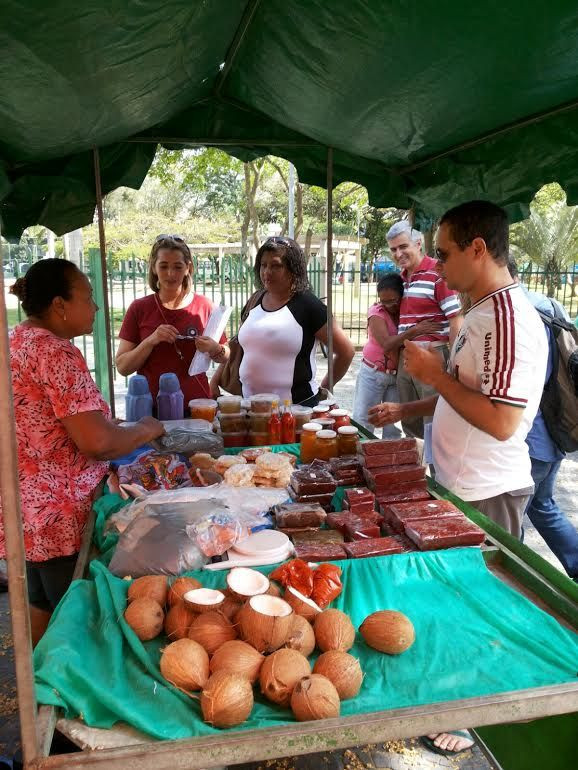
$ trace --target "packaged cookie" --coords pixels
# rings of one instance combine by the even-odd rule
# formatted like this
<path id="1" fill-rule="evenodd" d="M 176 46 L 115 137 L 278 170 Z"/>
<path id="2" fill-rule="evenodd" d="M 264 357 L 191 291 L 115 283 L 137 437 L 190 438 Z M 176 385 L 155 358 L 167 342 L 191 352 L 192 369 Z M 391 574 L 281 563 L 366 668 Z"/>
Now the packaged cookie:
<path id="1" fill-rule="evenodd" d="M 229 468 L 236 464 L 246 464 L 246 461 L 244 457 L 233 455 L 221 455 L 215 462 L 214 470 L 219 474 L 224 475 L 225 471 Z"/>
<path id="2" fill-rule="evenodd" d="M 228 468 L 224 474 L 224 481 L 231 486 L 240 487 L 251 487 L 255 485 L 253 479 L 255 472 L 255 466 L 244 463 L 239 463 Z"/>
<path id="3" fill-rule="evenodd" d="M 196 453 L 189 458 L 191 468 L 198 468 L 202 470 L 213 470 L 216 462 L 214 458 L 210 454 L 206 453 Z"/>
<path id="4" fill-rule="evenodd" d="M 275 454 L 271 452 L 272 453 L 265 453 L 256 458 L 255 463 L 260 469 L 266 472 L 274 471 L 275 472 L 279 472 L 288 468 L 292 468 L 287 456 L 280 453 Z"/>
<path id="5" fill-rule="evenodd" d="M 256 459 L 262 454 L 267 452 L 271 452 L 271 447 L 264 446 L 262 447 L 254 447 L 245 449 L 240 452 L 239 456 L 245 458 L 247 463 L 255 463 Z"/>

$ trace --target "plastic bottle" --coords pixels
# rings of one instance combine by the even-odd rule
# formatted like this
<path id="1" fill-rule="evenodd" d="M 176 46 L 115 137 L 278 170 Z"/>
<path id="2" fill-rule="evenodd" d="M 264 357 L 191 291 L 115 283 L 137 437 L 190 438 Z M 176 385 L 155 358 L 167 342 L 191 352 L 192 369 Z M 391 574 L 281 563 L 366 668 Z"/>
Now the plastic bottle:
<path id="1" fill-rule="evenodd" d="M 159 389 L 157 397 L 157 415 L 159 420 L 172 420 L 183 419 L 184 413 L 184 397 L 177 375 L 173 373 L 165 373 L 160 376 L 159 381 Z"/>
<path id="2" fill-rule="evenodd" d="M 281 420 L 278 413 L 278 402 L 273 402 L 272 412 L 268 422 L 269 443 L 273 445 L 281 443 Z"/>
<path id="3" fill-rule="evenodd" d="M 129 378 L 128 385 L 128 391 L 125 397 L 126 420 L 130 422 L 135 422 L 145 416 L 152 416 L 153 408 L 153 399 L 149 389 L 148 382 L 145 376 L 136 374 Z"/>
<path id="4" fill-rule="evenodd" d="M 281 420 L 281 443 L 286 444 L 295 443 L 296 439 L 296 419 L 291 410 L 290 402 L 287 398 L 284 402 L 284 411 Z"/>

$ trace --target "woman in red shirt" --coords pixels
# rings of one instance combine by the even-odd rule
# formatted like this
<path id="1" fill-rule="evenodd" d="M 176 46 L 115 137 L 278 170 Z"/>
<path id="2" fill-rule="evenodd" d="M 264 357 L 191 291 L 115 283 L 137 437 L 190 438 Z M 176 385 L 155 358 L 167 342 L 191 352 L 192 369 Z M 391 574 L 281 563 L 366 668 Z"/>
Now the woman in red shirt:
<path id="1" fill-rule="evenodd" d="M 96 309 L 89 280 L 73 263 L 59 259 L 47 259 L 35 263 L 23 278 L 18 279 L 11 290 L 20 300 L 27 319 L 10 333 L 10 357 L 18 451 L 19 478 L 33 642 L 40 637 L 53 609 L 66 590 L 72 577 L 85 523 L 94 497 L 108 469 L 108 460 L 122 456 L 164 433 L 162 424 L 150 417 L 129 428 L 120 427 L 110 420 L 110 409 L 93 382 L 84 358 L 71 341 L 74 337 L 91 333 Z M 0 516 L 0 558 L 5 556 L 4 530 Z"/>
<path id="2" fill-rule="evenodd" d="M 226 362 L 229 352 L 223 336 L 220 343 L 202 335 L 213 307 L 209 299 L 192 291 L 191 280 L 193 265 L 190 250 L 182 238 L 174 235 L 159 235 L 153 245 L 149 261 L 148 283 L 153 293 L 131 302 L 119 333 L 120 342 L 116 354 L 116 366 L 119 373 L 126 376 L 136 372 L 146 376 L 153 399 L 157 396 L 160 375 L 169 372 L 177 374 L 186 404 L 193 398 L 210 397 L 210 389 L 206 375 L 189 376 L 188 371 L 195 349 L 207 354 L 217 363 Z"/>

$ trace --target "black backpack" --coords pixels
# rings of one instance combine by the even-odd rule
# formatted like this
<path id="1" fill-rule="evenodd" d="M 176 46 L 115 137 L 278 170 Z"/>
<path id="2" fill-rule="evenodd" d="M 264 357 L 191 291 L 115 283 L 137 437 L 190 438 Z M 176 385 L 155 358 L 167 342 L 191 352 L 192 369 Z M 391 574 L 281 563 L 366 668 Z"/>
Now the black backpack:
<path id="1" fill-rule="evenodd" d="M 551 376 L 545 385 L 540 405 L 541 410 L 547 429 L 556 445 L 564 452 L 572 452 L 578 450 L 578 329 L 561 316 L 553 302 L 554 318 L 538 311 L 545 326 L 551 331 L 554 341 L 552 352 L 553 365 Z"/>

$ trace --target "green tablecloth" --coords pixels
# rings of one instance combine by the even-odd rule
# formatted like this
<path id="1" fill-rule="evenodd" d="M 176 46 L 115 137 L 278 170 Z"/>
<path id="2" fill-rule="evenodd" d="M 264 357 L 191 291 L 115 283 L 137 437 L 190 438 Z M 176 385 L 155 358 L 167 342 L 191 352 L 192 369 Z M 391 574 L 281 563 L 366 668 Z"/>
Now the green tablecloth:
<path id="1" fill-rule="evenodd" d="M 404 611 L 413 621 L 417 639 L 412 648 L 401 656 L 391 657 L 369 649 L 359 636 L 352 651 L 360 660 L 365 676 L 360 695 L 342 704 L 343 716 L 553 684 L 575 681 L 578 637 L 490 574 L 478 549 L 457 549 L 441 552 L 407 554 L 342 562 L 344 590 L 333 605 L 349 613 L 356 627 L 373 611 L 386 608 Z M 91 563 L 91 580 L 75 581 L 56 610 L 47 632 L 34 652 L 38 702 L 60 706 L 69 718 L 80 715 L 91 726 L 110 727 L 120 719 L 159 739 L 174 739 L 220 732 L 201 722 L 199 704 L 164 682 L 158 667 L 161 646 L 167 644 L 164 638 L 142 644 L 123 620 L 128 583 L 111 575 L 101 563 Z M 252 716 L 240 729 L 279 725 L 293 720 L 289 711 L 272 705 L 257 694 Z M 224 573 L 193 573 L 207 586 L 224 586 Z"/>

